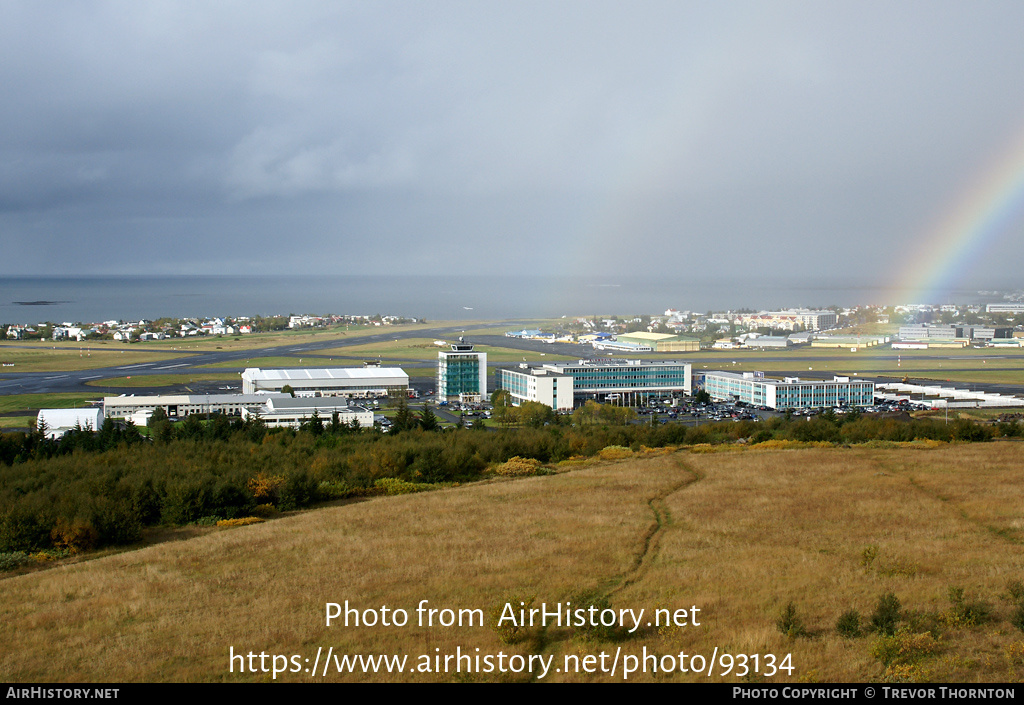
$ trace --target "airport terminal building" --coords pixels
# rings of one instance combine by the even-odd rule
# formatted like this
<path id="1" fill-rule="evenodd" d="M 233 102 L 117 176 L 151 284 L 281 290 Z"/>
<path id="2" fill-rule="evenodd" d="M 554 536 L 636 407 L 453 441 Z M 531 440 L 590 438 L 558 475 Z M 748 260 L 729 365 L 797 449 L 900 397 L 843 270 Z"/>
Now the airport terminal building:
<path id="1" fill-rule="evenodd" d="M 576 403 L 591 399 L 601 402 L 622 402 L 629 405 L 644 404 L 648 399 L 690 393 L 692 380 L 692 367 L 690 363 L 675 361 L 611 360 L 581 360 L 575 363 L 561 362 L 533 366 L 522 364 L 516 368 L 501 368 L 497 370 L 497 387 L 509 391 L 515 405 L 527 401 L 538 401 L 558 410 L 570 410 Z"/>
<path id="2" fill-rule="evenodd" d="M 849 377 L 836 377 L 832 380 L 809 380 L 790 376 L 781 380 L 765 378 L 763 372 L 752 372 L 736 373 L 720 371 L 715 371 L 704 374 L 704 390 L 716 401 L 741 401 L 754 406 L 766 406 L 773 409 L 835 407 L 840 406 L 868 406 L 874 402 L 874 382 L 859 380 L 851 381 Z"/>

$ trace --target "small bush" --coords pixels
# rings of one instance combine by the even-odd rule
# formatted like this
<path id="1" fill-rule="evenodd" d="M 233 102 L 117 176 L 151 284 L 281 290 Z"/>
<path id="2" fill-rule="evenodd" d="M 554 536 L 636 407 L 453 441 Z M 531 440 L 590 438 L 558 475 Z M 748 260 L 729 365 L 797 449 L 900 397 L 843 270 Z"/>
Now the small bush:
<path id="1" fill-rule="evenodd" d="M 0 553 L 0 571 L 9 571 L 31 562 L 31 557 L 28 553 L 21 551 L 8 552 Z"/>
<path id="2" fill-rule="evenodd" d="M 1014 642 L 1004 647 L 1004 653 L 1008 666 L 1012 669 L 1024 665 L 1024 642 Z"/>
<path id="3" fill-rule="evenodd" d="M 366 494 L 366 488 L 353 485 L 343 480 L 339 481 L 325 481 L 320 482 L 318 489 L 318 493 L 321 498 L 325 500 L 333 500 L 350 498 L 351 497 L 362 496 Z"/>
<path id="4" fill-rule="evenodd" d="M 99 537 L 97 531 L 89 521 L 81 520 L 68 521 L 61 516 L 57 521 L 56 525 L 51 531 L 51 539 L 55 547 L 59 549 L 65 549 L 73 553 L 91 550 L 97 545 Z"/>
<path id="5" fill-rule="evenodd" d="M 1018 579 L 1013 579 L 1007 582 L 1007 598 L 1010 603 L 1016 605 L 1024 605 L 1024 582 Z"/>
<path id="6" fill-rule="evenodd" d="M 950 609 L 944 616 L 946 623 L 955 627 L 972 627 L 984 623 L 991 617 L 992 609 L 990 605 L 981 601 L 966 601 L 963 587 L 951 587 L 948 591 L 948 596 L 951 603 Z"/>
<path id="7" fill-rule="evenodd" d="M 873 632 L 887 636 L 892 636 L 896 631 L 902 616 L 901 611 L 901 603 L 894 593 L 890 592 L 880 597 L 875 610 L 870 620 L 870 627 Z"/>
<path id="8" fill-rule="evenodd" d="M 851 609 L 841 615 L 836 622 L 836 630 L 839 635 L 845 638 L 853 639 L 861 636 L 862 632 L 861 625 L 861 615 L 857 610 Z"/>
<path id="9" fill-rule="evenodd" d="M 897 665 L 902 666 L 912 666 L 928 656 L 935 654 L 939 649 L 939 642 L 930 632 L 924 632 L 915 634 L 906 629 L 900 629 L 889 635 L 882 636 L 872 645 L 872 656 L 887 668 Z"/>
<path id="10" fill-rule="evenodd" d="M 502 643 L 511 645 L 519 643 L 525 640 L 529 634 L 529 628 L 521 623 L 520 616 L 521 610 L 528 614 L 536 596 L 511 596 L 492 607 L 489 613 L 492 628 L 498 636 Z M 508 619 L 510 614 L 515 617 L 515 621 Z"/>
<path id="11" fill-rule="evenodd" d="M 861 565 L 866 572 L 870 570 L 878 555 L 878 546 L 869 546 L 864 548 L 861 554 Z"/>
<path id="12" fill-rule="evenodd" d="M 201 526 L 215 526 L 225 518 L 220 516 L 214 515 L 202 517 L 194 522 L 195 524 Z"/>
<path id="13" fill-rule="evenodd" d="M 1020 631 L 1024 632 L 1024 605 L 1019 605 L 1014 611 L 1010 619 L 1010 623 Z"/>
<path id="14" fill-rule="evenodd" d="M 271 518 L 280 514 L 280 511 L 272 504 L 260 504 L 255 507 L 253 511 L 253 515 L 265 518 Z"/>
<path id="15" fill-rule="evenodd" d="M 514 456 L 504 463 L 497 465 L 493 468 L 493 472 L 498 475 L 514 477 L 536 475 L 541 465 L 540 461 L 532 458 L 525 458 L 518 456 Z"/>
<path id="16" fill-rule="evenodd" d="M 579 597 L 571 600 L 574 609 L 584 609 L 587 614 L 587 624 L 576 628 L 576 633 L 583 639 L 587 641 L 616 641 L 622 636 L 621 627 L 617 622 L 607 625 L 600 623 L 602 612 L 613 609 L 609 599 L 605 595 L 596 597 Z M 591 622 L 590 614 L 594 614 L 595 624 Z"/>
<path id="17" fill-rule="evenodd" d="M 389 496 L 413 493 L 434 489 L 434 485 L 426 483 L 415 483 L 406 481 L 396 478 L 386 477 L 388 478 L 380 478 L 374 481 L 374 487 L 375 493 Z"/>
<path id="18" fill-rule="evenodd" d="M 266 520 L 262 518 L 254 516 L 247 517 L 221 520 L 216 523 L 217 527 L 232 527 L 249 525 L 253 524 L 262 523 Z"/>
<path id="19" fill-rule="evenodd" d="M 782 610 L 779 617 L 776 621 L 776 626 L 780 632 L 791 638 L 795 638 L 807 635 L 807 631 L 798 615 L 794 602 L 790 601 Z"/>
<path id="20" fill-rule="evenodd" d="M 286 482 L 286 477 L 279 475 L 270 475 L 263 472 L 259 472 L 247 482 L 247 487 L 255 499 L 270 503 L 276 501 L 279 491 Z"/>
<path id="21" fill-rule="evenodd" d="M 71 551 L 64 549 L 46 549 L 44 550 L 38 551 L 30 555 L 30 560 L 40 563 L 44 563 L 53 561 L 68 557 L 72 555 Z"/>
<path id="22" fill-rule="evenodd" d="M 634 455 L 633 451 L 629 448 L 618 445 L 609 445 L 602 449 L 598 454 L 601 459 L 608 460 L 614 460 L 630 458 Z"/>

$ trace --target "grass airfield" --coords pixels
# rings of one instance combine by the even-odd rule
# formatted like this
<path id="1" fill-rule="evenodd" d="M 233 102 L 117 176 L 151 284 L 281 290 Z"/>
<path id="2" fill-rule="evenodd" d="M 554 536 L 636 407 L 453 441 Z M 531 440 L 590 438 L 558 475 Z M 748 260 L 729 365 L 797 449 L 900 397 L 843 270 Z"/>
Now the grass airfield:
<path id="1" fill-rule="evenodd" d="M 552 657 L 550 672 L 346 674 L 279 673 L 277 681 L 384 681 L 622 681 L 622 674 L 554 672 L 569 659 L 601 654 L 725 654 L 733 658 L 733 673 L 719 667 L 709 680 L 730 682 L 1017 681 L 1024 675 L 1024 633 L 1014 626 L 1007 585 L 1024 577 L 1024 523 L 1020 516 L 1019 474 L 1024 445 L 1015 441 L 971 445 L 879 444 L 874 447 L 778 449 L 696 448 L 691 451 L 605 452 L 605 460 L 561 464 L 556 475 L 479 483 L 427 493 L 378 498 L 298 513 L 253 526 L 210 530 L 200 536 L 0 579 L 0 637 L 5 645 L 0 675 L 6 681 L 271 681 L 268 673 L 229 673 L 229 650 L 315 658 L 321 652 L 408 655 L 410 667 L 423 654 L 473 653 Z M 699 608 L 699 626 L 637 629 L 633 634 L 588 634 L 566 627 L 527 628 L 518 643 L 506 644 L 490 626 L 417 626 L 415 609 L 422 599 L 435 608 L 491 610 L 533 597 L 534 604 L 604 599 L 615 609 Z M 894 662 L 875 633 L 846 639 L 834 629 L 838 616 L 853 608 L 868 618 L 881 595 L 892 591 L 902 603 L 906 644 Z M 325 603 L 347 601 L 360 609 L 403 608 L 411 615 L 407 627 L 325 626 Z M 792 673 L 738 675 L 739 655 L 757 655 L 791 655 Z M 959 619 L 948 595 L 956 587 L 988 610 L 985 620 Z M 707 681 L 709 676 L 677 671 L 631 674 L 629 681 Z M 775 624 L 790 601 L 803 628 L 787 637 Z"/>

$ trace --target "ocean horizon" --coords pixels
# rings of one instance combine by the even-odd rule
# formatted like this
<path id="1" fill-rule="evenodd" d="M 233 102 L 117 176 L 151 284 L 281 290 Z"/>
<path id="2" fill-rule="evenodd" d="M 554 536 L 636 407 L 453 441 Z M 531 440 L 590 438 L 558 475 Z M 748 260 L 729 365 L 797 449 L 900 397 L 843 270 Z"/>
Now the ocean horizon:
<path id="1" fill-rule="evenodd" d="M 43 322 L 90 323 L 109 320 L 292 314 L 391 315 L 430 320 L 496 320 L 602 315 L 657 315 L 669 308 L 701 312 L 744 309 L 769 310 L 785 308 L 928 303 L 978 304 L 1001 300 L 994 288 L 950 291 L 941 302 L 915 301 L 913 291 L 866 282 L 805 279 L 799 282 L 710 279 L 656 276 L 614 276 L 410 275 L 224 275 L 140 276 L 0 276 L 0 324 L 31 324 Z"/>

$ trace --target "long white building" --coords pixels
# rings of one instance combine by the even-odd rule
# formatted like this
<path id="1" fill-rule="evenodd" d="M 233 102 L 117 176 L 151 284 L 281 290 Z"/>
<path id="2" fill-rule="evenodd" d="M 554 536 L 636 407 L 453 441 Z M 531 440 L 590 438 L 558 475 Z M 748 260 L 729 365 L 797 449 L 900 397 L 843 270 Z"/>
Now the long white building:
<path id="1" fill-rule="evenodd" d="M 97 407 L 87 408 L 55 409 L 40 409 L 37 418 L 37 426 L 43 426 L 46 430 L 45 434 L 47 438 L 58 439 L 69 431 L 78 429 L 92 431 L 97 431 L 102 428 L 104 421 L 103 410 Z"/>
<path id="2" fill-rule="evenodd" d="M 409 392 L 409 376 L 400 368 L 368 367 L 319 369 L 306 368 L 263 370 L 259 368 L 248 368 L 242 374 L 243 394 L 279 393 L 286 386 L 293 390 L 296 397 L 331 396 L 341 396 L 355 398 L 386 396 L 392 391 Z"/>
<path id="3" fill-rule="evenodd" d="M 581 360 L 575 363 L 567 362 L 549 363 L 538 366 L 521 365 L 517 368 L 504 368 L 497 370 L 498 387 L 508 391 L 517 405 L 525 401 L 538 401 L 558 410 L 572 409 L 575 401 L 594 399 L 601 401 L 623 400 L 630 405 L 644 403 L 647 399 L 676 394 L 689 394 L 691 389 L 692 364 L 680 361 L 607 360 Z"/>
<path id="4" fill-rule="evenodd" d="M 267 394 L 212 394 L 210 395 L 151 395 L 104 397 L 103 404 L 103 414 L 105 418 L 128 419 L 137 420 L 149 415 L 160 406 L 170 419 L 179 419 L 191 414 L 223 414 L 233 416 L 240 416 L 244 410 L 254 410 L 267 402 Z"/>
<path id="5" fill-rule="evenodd" d="M 263 397 L 265 403 L 256 410 L 246 409 L 241 413 L 244 420 L 252 416 L 258 416 L 268 428 L 285 427 L 297 429 L 305 422 L 309 421 L 315 414 L 327 426 L 336 412 L 341 423 L 350 424 L 353 420 L 358 422 L 361 428 L 371 428 L 374 420 L 372 411 L 359 406 L 350 406 L 345 402 L 336 398 L 293 398 L 289 395 L 282 396 Z"/>
<path id="6" fill-rule="evenodd" d="M 704 389 L 714 400 L 740 401 L 757 406 L 767 406 L 774 409 L 832 407 L 841 406 L 867 406 L 874 402 L 874 382 L 836 376 L 831 380 L 812 380 L 789 377 L 781 380 L 765 378 L 763 372 L 752 372 L 736 373 L 720 371 L 713 371 L 704 374 Z"/>

